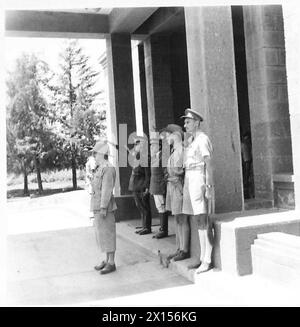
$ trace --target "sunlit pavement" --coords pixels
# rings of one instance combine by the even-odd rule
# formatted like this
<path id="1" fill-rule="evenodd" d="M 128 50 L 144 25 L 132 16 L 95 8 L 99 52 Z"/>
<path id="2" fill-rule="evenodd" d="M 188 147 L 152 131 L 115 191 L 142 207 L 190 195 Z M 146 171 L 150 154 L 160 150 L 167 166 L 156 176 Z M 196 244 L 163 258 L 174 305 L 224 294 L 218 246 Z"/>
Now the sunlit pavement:
<path id="1" fill-rule="evenodd" d="M 134 233 L 135 225 L 131 220 L 117 223 L 117 272 L 101 277 L 93 268 L 98 257 L 94 233 L 88 210 L 88 197 L 85 191 L 76 191 L 39 198 L 10 201 L 7 208 L 8 218 L 7 288 L 8 292 L 7 305 L 118 306 L 286 306 L 300 306 L 299 293 L 291 291 L 271 282 L 251 276 L 237 277 L 213 270 L 197 276 L 195 285 L 171 270 L 161 266 L 155 252 L 157 248 L 173 247 L 172 238 L 152 241 L 152 235 L 138 236 Z"/>
<path id="2" fill-rule="evenodd" d="M 170 287 L 178 287 L 191 283 L 183 277 L 170 270 L 162 268 L 159 264 L 157 258 L 120 236 L 117 240 L 118 251 L 116 257 L 117 271 L 106 276 L 101 275 L 92 268 L 101 260 L 96 244 L 94 232 L 87 208 L 83 204 L 89 201 L 84 192 L 79 191 L 42 198 L 8 203 L 8 228 L 9 232 L 7 250 L 7 305 L 77 305 L 83 302 L 101 300 L 160 289 Z"/>

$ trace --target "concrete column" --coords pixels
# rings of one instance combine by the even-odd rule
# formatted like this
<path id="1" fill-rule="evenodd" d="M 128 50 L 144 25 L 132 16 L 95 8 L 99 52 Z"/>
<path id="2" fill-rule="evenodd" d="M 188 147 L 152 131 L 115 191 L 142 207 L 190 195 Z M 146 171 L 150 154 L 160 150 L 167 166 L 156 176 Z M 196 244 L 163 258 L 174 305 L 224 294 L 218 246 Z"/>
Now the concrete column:
<path id="1" fill-rule="evenodd" d="M 185 8 L 187 48 L 191 105 L 193 109 L 198 111 L 204 116 L 203 128 L 210 138 L 213 144 L 214 150 L 213 160 L 214 164 L 214 173 L 216 200 L 216 212 L 226 212 L 242 210 L 243 204 L 241 161 L 240 139 L 236 85 L 232 23 L 230 7 L 222 7 Z"/>
<path id="2" fill-rule="evenodd" d="M 255 197 L 273 200 L 273 175 L 281 173 L 293 173 L 291 141 L 289 109 L 287 91 L 287 85 L 285 61 L 285 51 L 282 10 L 282 6 L 243 6 L 244 16 L 245 38 L 246 51 L 250 116 L 251 126 L 253 161 L 255 192 Z"/>
<path id="3" fill-rule="evenodd" d="M 120 195 L 128 194 L 128 185 L 132 167 L 128 166 L 127 160 L 120 162 L 121 155 L 124 159 L 124 154 L 122 144 L 127 144 L 127 140 L 130 133 L 134 132 L 136 128 L 135 118 L 134 95 L 131 46 L 131 39 L 130 34 L 113 34 L 107 38 L 107 59 L 108 69 L 109 91 L 110 108 L 109 109 L 112 122 L 112 132 L 114 139 L 118 140 L 118 143 L 120 147 L 119 152 L 119 166 L 120 189 Z M 120 124 L 127 126 L 127 139 L 125 140 L 123 136 L 120 137 Z"/>
<path id="4" fill-rule="evenodd" d="M 145 70 L 146 78 L 147 102 L 148 110 L 149 132 L 153 131 L 156 129 L 160 129 L 165 126 L 165 125 L 174 121 L 173 108 L 172 85 L 172 81 L 170 61 L 170 43 L 168 35 L 158 34 L 152 34 L 144 43 Z"/>
<path id="5" fill-rule="evenodd" d="M 299 145 L 300 135 L 300 95 L 299 91 L 300 87 L 300 82 L 299 78 L 300 74 L 300 65 L 299 61 L 300 47 L 299 41 L 300 37 L 299 23 L 300 19 L 300 8 L 295 3 L 283 4 L 283 13 L 285 37 L 286 61 L 287 76 L 288 84 L 288 94 L 289 108 L 291 127 L 292 151 L 293 155 L 294 180 L 295 198 L 295 206 L 298 211 L 300 208 L 300 149 Z"/>
<path id="6" fill-rule="evenodd" d="M 183 115 L 185 109 L 190 107 L 189 79 L 188 68 L 187 55 L 186 36 L 186 32 L 182 33 L 173 33 L 170 38 L 171 50 L 171 57 L 172 79 L 173 102 L 174 120 L 175 123 L 183 127 L 183 119 L 179 118 Z"/>
<path id="7" fill-rule="evenodd" d="M 203 130 L 208 134 L 213 144 L 214 150 L 213 158 L 215 189 L 215 212 L 227 212 L 243 210 L 243 201 L 240 142 L 237 98 L 235 72 L 233 36 L 231 13 L 230 7 L 204 7 L 202 8 L 185 8 L 187 46 L 191 107 L 201 113 L 205 119 L 202 125 Z M 191 256 L 198 257 L 200 250 L 198 233 L 194 221 L 190 219 L 191 227 Z"/>
<path id="8" fill-rule="evenodd" d="M 141 42 L 138 46 L 139 57 L 139 61 L 140 81 L 140 86 L 141 102 L 142 112 L 143 130 L 146 135 L 149 135 L 149 129 L 148 114 L 147 99 L 146 82 L 145 69 L 144 50 L 144 46 Z"/>

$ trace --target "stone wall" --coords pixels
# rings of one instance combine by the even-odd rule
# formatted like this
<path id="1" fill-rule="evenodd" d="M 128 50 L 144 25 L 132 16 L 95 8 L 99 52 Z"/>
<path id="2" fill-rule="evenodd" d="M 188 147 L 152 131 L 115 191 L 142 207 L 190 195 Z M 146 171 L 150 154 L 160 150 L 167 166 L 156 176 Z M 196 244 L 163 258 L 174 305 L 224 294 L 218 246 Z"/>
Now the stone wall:
<path id="1" fill-rule="evenodd" d="M 281 173 L 292 173 L 293 169 L 292 162 L 292 157 L 290 123 L 287 89 L 287 84 L 285 60 L 285 48 L 282 10 L 281 6 L 243 6 L 244 20 L 249 97 L 249 101 L 251 126 L 255 194 L 256 198 L 263 198 L 273 200 L 273 187 L 272 174 Z"/>
<path id="2" fill-rule="evenodd" d="M 300 105 L 300 94 L 299 90 L 300 86 L 300 64 L 299 62 L 300 46 L 299 40 L 300 36 L 299 22 L 300 18 L 300 7 L 295 5 L 292 1 L 283 5 L 284 26 L 285 32 L 286 62 L 288 82 L 289 111 L 290 115 L 293 158 L 294 179 L 295 197 L 295 203 L 296 209 L 300 209 L 300 149 L 299 145 L 300 133 L 300 113 L 299 109 Z"/>

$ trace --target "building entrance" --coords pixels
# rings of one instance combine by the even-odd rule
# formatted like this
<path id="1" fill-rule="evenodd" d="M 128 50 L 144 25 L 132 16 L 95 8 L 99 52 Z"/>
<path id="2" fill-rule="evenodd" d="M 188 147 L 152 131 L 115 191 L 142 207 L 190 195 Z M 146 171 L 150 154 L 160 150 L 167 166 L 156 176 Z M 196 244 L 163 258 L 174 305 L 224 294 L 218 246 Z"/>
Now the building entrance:
<path id="1" fill-rule="evenodd" d="M 243 8 L 242 6 L 231 6 L 232 14 L 233 32 L 234 42 L 236 75 L 238 109 L 240 132 L 241 150 L 242 162 L 243 184 L 244 199 L 254 198 L 254 186 L 252 152 L 251 132 L 249 106 L 247 72 L 246 60 L 245 41 L 244 29 Z"/>

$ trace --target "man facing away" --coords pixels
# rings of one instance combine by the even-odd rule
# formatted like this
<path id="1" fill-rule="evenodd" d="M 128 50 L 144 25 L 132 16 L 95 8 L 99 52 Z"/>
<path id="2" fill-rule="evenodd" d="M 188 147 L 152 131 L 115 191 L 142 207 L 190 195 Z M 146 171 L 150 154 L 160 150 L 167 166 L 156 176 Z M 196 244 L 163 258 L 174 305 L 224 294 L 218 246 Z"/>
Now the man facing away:
<path id="1" fill-rule="evenodd" d="M 211 159 L 213 150 L 211 142 L 206 134 L 200 129 L 200 123 L 204 120 L 199 113 L 189 108 L 185 110 L 184 121 L 184 126 L 186 131 L 190 136 L 185 150 L 184 161 L 185 174 L 183 194 L 183 213 L 190 216 L 190 219 L 194 221 L 198 228 L 198 232 L 201 252 L 199 261 L 196 265 L 192 265 L 188 268 L 197 268 L 196 273 L 201 273 L 207 271 L 212 268 L 211 257 L 213 246 L 212 231 L 211 224 L 209 220 L 209 215 L 213 201 L 213 172 Z"/>

